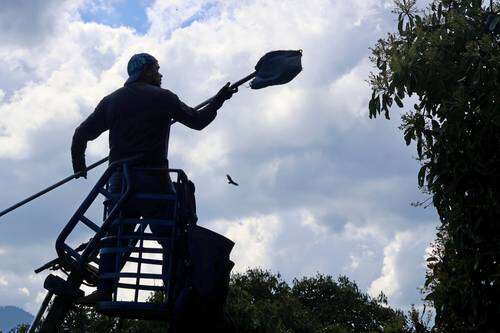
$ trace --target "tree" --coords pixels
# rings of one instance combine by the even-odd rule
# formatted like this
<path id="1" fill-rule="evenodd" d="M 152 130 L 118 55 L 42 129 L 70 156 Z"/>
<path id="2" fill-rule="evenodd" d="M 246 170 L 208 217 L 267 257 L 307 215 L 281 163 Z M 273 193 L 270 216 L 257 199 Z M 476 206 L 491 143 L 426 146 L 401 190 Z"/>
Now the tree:
<path id="1" fill-rule="evenodd" d="M 388 119 L 393 102 L 402 108 L 409 104 L 414 104 L 412 108 L 405 107 L 401 128 L 407 145 L 414 143 L 421 166 L 418 176 L 418 186 L 429 195 L 439 215 L 440 223 L 432 255 L 428 260 L 428 270 L 426 282 L 426 298 L 436 309 L 436 328 L 442 331 L 494 332 L 498 327 L 500 288 L 500 178 L 500 48 L 499 44 L 500 18 L 494 11 L 498 10 L 498 4 L 476 0 L 436 0 L 422 13 L 415 8 L 415 0 L 397 0 L 395 12 L 398 16 L 398 30 L 376 43 L 371 60 L 377 68 L 370 78 L 372 97 L 369 104 L 369 114 L 371 118 L 383 113 Z"/>
<path id="2" fill-rule="evenodd" d="M 401 311 L 390 308 L 384 295 L 373 298 L 359 290 L 356 283 L 341 275 L 336 282 L 331 276 L 319 274 L 314 277 L 305 277 L 293 281 L 292 286 L 285 282 L 280 275 L 259 269 L 253 269 L 243 273 L 232 275 L 226 309 L 228 315 L 238 333 L 280 333 L 284 332 L 311 333 L 321 332 L 328 333 L 381 332 L 392 333 L 424 333 L 429 331 L 415 331 L 408 318 Z M 166 323 L 134 320 L 120 320 L 100 315 L 90 308 L 78 306 L 68 316 L 61 331 L 82 332 L 104 332 L 108 333 L 123 332 L 166 332 Z M 154 301 L 154 296 L 149 300 Z"/>

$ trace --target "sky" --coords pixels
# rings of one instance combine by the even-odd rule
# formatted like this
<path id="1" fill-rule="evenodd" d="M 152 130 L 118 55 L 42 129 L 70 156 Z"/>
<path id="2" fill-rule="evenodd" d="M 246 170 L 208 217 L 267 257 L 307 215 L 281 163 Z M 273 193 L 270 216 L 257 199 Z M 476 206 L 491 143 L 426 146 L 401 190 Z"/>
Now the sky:
<path id="1" fill-rule="evenodd" d="M 422 304 L 420 290 L 425 278 L 425 260 L 439 221 L 433 208 L 412 207 L 410 203 L 427 199 L 417 188 L 418 163 L 414 147 L 407 147 L 398 128 L 403 109 L 393 108 L 391 120 L 368 118 L 368 103 L 371 93 L 367 80 L 372 67 L 369 60 L 371 45 L 397 26 L 390 0 L 240 0 L 236 1 L 198 0 L 141 1 L 111 0 L 8 0 L 1 3 L 0 23 L 0 209 L 4 209 L 31 194 L 71 174 L 70 145 L 74 130 L 94 109 L 100 99 L 122 86 L 127 77 L 126 64 L 134 53 L 147 52 L 159 59 L 164 87 L 174 92 L 185 102 L 193 106 L 213 95 L 228 81 L 235 81 L 251 73 L 258 59 L 268 51 L 283 49 L 303 49 L 303 72 L 289 84 L 254 91 L 245 86 L 223 106 L 214 122 L 202 131 L 194 131 L 174 124 L 170 140 L 170 163 L 172 167 L 184 169 L 196 185 L 199 224 L 224 235 L 236 242 L 231 259 L 236 263 L 233 273 L 259 267 L 280 273 L 287 281 L 320 273 L 335 276 L 346 275 L 373 297 L 384 291 L 391 305 L 407 311 L 411 304 Z M 87 180 L 76 180 L 0 218 L 0 305 L 16 305 L 34 314 L 44 296 L 44 274 L 35 275 L 32 270 L 55 257 L 54 244 L 56 237 L 105 168 L 91 171 Z M 88 146 L 87 160 L 90 164 L 108 155 L 107 134 L 103 135 Z M 226 173 L 241 185 L 237 187 L 226 184 Z M 85 240 L 89 233 L 82 232 L 74 240 Z M 92 211 L 97 215 L 100 208 L 98 204 Z"/>

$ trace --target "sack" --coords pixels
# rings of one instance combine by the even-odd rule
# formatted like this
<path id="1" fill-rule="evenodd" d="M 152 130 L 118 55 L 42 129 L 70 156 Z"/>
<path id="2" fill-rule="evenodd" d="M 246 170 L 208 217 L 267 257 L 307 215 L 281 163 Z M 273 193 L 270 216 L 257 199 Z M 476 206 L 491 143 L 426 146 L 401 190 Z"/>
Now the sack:
<path id="1" fill-rule="evenodd" d="M 188 271 L 184 271 L 184 277 L 179 279 L 185 281 L 184 286 L 177 294 L 173 312 L 173 322 L 174 332 L 191 332 L 202 331 L 233 332 L 223 310 L 229 289 L 230 272 L 234 264 L 229 258 L 234 242 L 223 236 L 203 227 L 193 226 L 188 233 L 188 259 L 190 263 Z"/>
<path id="2" fill-rule="evenodd" d="M 189 180 L 182 182 L 174 182 L 175 190 L 177 194 L 179 204 L 177 213 L 180 221 L 184 224 L 192 225 L 196 225 L 198 219 L 196 211 L 195 187 L 194 183 Z"/>
<path id="3" fill-rule="evenodd" d="M 231 270 L 235 264 L 230 259 L 230 253 L 235 243 L 227 238 L 208 229 L 198 226 L 194 226 L 188 233 L 188 252 L 191 265 L 190 276 L 190 281 L 192 286 L 203 299 L 224 302 L 227 295 Z"/>

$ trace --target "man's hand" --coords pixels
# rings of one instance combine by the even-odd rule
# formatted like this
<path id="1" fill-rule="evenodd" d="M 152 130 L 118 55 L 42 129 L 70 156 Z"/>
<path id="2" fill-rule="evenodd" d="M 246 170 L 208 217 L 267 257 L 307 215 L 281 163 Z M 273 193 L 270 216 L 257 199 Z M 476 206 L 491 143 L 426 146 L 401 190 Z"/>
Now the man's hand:
<path id="1" fill-rule="evenodd" d="M 217 96 L 219 96 L 225 100 L 227 100 L 231 98 L 234 93 L 238 92 L 238 87 L 232 88 L 230 86 L 230 82 L 227 82 L 226 85 L 223 86 L 217 94 Z"/>
<path id="2" fill-rule="evenodd" d="M 233 88 L 230 87 L 230 82 L 227 82 L 219 91 L 215 96 L 213 99 L 212 103 L 218 107 L 216 108 L 220 108 L 225 101 L 231 98 L 234 93 L 238 92 L 238 88 L 237 87 Z"/>
<path id="3" fill-rule="evenodd" d="M 76 180 L 77 179 L 81 177 L 82 177 L 86 179 L 87 177 L 87 172 L 86 167 L 85 160 L 80 159 L 78 160 L 72 160 L 73 168 Z"/>

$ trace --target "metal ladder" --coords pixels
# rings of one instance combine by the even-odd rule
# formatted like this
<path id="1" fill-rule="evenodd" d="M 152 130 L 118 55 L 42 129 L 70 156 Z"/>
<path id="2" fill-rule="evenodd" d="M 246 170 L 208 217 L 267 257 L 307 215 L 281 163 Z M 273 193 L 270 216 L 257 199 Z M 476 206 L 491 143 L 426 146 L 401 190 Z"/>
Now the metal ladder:
<path id="1" fill-rule="evenodd" d="M 175 296 L 176 288 L 176 275 L 179 265 L 177 259 L 182 257 L 182 251 L 187 248 L 187 232 L 189 224 L 194 222 L 186 218 L 189 214 L 181 202 L 184 191 L 189 181 L 183 170 L 155 168 L 154 170 L 175 174 L 175 193 L 167 194 L 137 193 L 133 190 L 132 175 L 135 169 L 126 162 L 119 164 L 113 164 L 109 166 L 58 236 L 56 243 L 57 258 L 34 271 L 38 273 L 46 269 L 60 270 L 68 274 L 66 279 L 50 274 L 45 281 L 44 286 L 48 292 L 28 332 L 55 332 L 61 325 L 65 316 L 78 297 L 82 296 L 81 285 L 95 286 L 100 278 L 113 278 L 113 297 L 111 301 L 101 302 L 96 307 L 97 311 L 110 316 L 141 319 L 168 320 Z M 160 201 L 169 202 L 173 208 L 170 219 L 120 218 L 120 212 L 129 199 L 149 201 Z M 105 276 L 98 276 L 99 253 L 115 253 L 117 257 L 135 264 L 138 268 L 133 272 L 120 272 L 119 260 L 116 260 L 116 271 Z M 82 224 L 91 229 L 95 234 L 88 242 L 74 248 L 66 243 L 76 226 Z M 99 196 L 105 197 L 104 206 L 103 221 L 100 225 L 88 218 L 86 214 L 92 204 Z M 109 192 L 108 183 L 113 173 L 118 171 L 122 173 L 122 192 L 118 194 Z M 162 301 L 158 305 L 139 300 L 140 292 L 160 292 Z M 121 289 L 133 290 L 133 301 L 120 301 L 117 296 Z M 159 235 L 145 231 L 148 225 L 156 225 L 169 231 L 168 235 Z M 144 243 L 150 241 L 164 242 L 170 245 L 170 249 L 146 247 Z M 161 266 L 161 274 L 149 273 L 142 270 L 145 265 Z M 134 224 L 136 230 L 131 234 L 123 234 L 123 225 Z M 140 283 L 144 280 L 159 280 L 163 282 L 160 286 Z M 145 254 L 162 254 L 162 259 L 145 258 Z M 102 247 L 102 241 L 116 241 L 114 246 Z M 135 283 L 123 283 L 121 279 L 135 279 Z M 107 234 L 111 228 L 118 228 L 117 234 Z M 188 264 L 186 259 L 179 264 Z"/>

